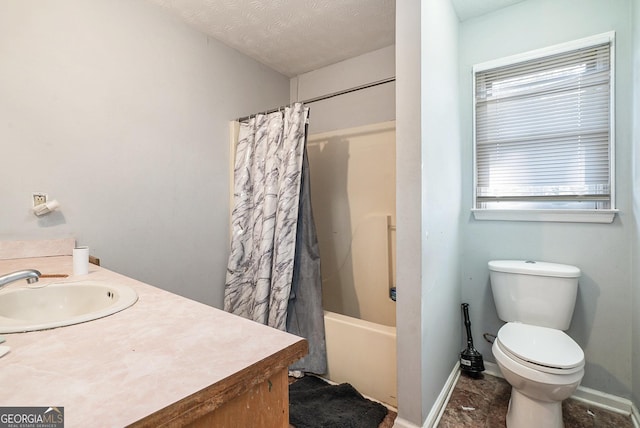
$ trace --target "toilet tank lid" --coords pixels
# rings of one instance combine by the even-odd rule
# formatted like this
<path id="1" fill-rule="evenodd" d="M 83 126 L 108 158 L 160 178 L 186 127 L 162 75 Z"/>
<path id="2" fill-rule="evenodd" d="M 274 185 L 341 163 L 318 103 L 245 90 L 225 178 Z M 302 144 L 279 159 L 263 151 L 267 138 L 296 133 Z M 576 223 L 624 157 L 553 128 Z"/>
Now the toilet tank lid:
<path id="1" fill-rule="evenodd" d="M 489 271 L 522 274 L 574 278 L 580 277 L 581 273 L 580 269 L 574 266 L 561 264 L 535 261 L 513 260 L 496 260 L 488 262 Z"/>

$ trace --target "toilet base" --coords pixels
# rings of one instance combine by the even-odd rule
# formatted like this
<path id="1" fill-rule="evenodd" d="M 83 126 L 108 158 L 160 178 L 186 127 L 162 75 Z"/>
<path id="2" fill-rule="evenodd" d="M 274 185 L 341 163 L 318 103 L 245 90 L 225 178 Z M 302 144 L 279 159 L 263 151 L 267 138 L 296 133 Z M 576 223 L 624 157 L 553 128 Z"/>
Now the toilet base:
<path id="1" fill-rule="evenodd" d="M 538 428 L 542 427 L 549 428 L 564 428 L 562 413 L 562 401 L 550 402 L 540 401 L 531 398 L 523 394 L 514 388 L 512 388 L 510 401 L 506 419 L 507 428 Z"/>

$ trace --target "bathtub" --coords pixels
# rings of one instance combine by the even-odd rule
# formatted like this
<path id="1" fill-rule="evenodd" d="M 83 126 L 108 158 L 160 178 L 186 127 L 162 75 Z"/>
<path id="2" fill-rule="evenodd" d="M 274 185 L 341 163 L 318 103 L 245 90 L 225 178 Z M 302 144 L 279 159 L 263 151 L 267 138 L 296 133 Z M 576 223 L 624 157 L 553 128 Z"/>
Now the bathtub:
<path id="1" fill-rule="evenodd" d="M 396 337 L 396 328 L 383 325 L 326 311 L 324 313 L 328 368 L 327 377 L 330 381 L 338 383 L 351 383 L 361 394 L 397 408 Z"/>

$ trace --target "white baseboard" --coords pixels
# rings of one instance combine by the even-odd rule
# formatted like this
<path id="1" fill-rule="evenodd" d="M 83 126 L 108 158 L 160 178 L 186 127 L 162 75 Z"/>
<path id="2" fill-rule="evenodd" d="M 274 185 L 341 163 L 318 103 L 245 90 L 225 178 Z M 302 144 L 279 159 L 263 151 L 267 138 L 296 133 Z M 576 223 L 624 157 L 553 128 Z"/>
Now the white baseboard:
<path id="1" fill-rule="evenodd" d="M 582 386 L 579 386 L 575 393 L 570 397 L 596 407 L 613 412 L 630 416 L 635 428 L 640 428 L 640 413 L 631 400 L 620 397 Z M 503 377 L 496 363 L 484 362 L 485 368 L 485 373 L 498 377 Z"/>
<path id="2" fill-rule="evenodd" d="M 633 424 L 634 424 L 634 428 L 640 428 L 640 412 L 638 408 L 632 402 L 632 412 L 631 416 Z"/>
<path id="3" fill-rule="evenodd" d="M 432 428 L 437 426 L 448 403 L 460 375 L 459 363 L 457 360 L 444 386 L 431 409 L 423 425 L 423 428 Z"/>
<path id="4" fill-rule="evenodd" d="M 419 426 L 414 424 L 399 417 L 396 417 L 395 421 L 394 422 L 393 428 L 420 428 Z"/>
<path id="5" fill-rule="evenodd" d="M 488 362 L 489 361 L 484 361 L 484 365 L 485 369 L 484 373 L 491 375 L 495 377 L 504 378 L 498 367 L 496 363 Z"/>
<path id="6" fill-rule="evenodd" d="M 571 398 L 612 412 L 628 415 L 632 415 L 632 404 L 630 400 L 619 397 L 606 393 L 582 386 L 579 386 L 578 388 Z"/>
<path id="7" fill-rule="evenodd" d="M 397 417 L 392 428 L 432 428 L 437 426 L 449 400 L 460 375 L 459 364 L 457 361 L 446 381 L 444 386 L 437 398 L 422 427 L 414 424 L 399 417 Z"/>

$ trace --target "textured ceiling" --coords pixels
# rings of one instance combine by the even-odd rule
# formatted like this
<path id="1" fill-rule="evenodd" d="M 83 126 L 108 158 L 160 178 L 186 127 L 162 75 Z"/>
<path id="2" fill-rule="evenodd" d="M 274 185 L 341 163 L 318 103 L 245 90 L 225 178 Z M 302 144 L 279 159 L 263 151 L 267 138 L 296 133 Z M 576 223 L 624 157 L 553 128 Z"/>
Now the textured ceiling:
<path id="1" fill-rule="evenodd" d="M 290 77 L 391 45 L 395 44 L 395 0 L 150 0 L 179 15 L 191 25 L 231 47 Z"/>
<path id="2" fill-rule="evenodd" d="M 149 0 L 175 13 L 192 26 L 233 48 L 281 73 L 291 77 L 351 58 L 395 43 L 395 0 Z M 451 0 L 460 20 L 463 21 L 519 2 L 524 0 Z"/>

